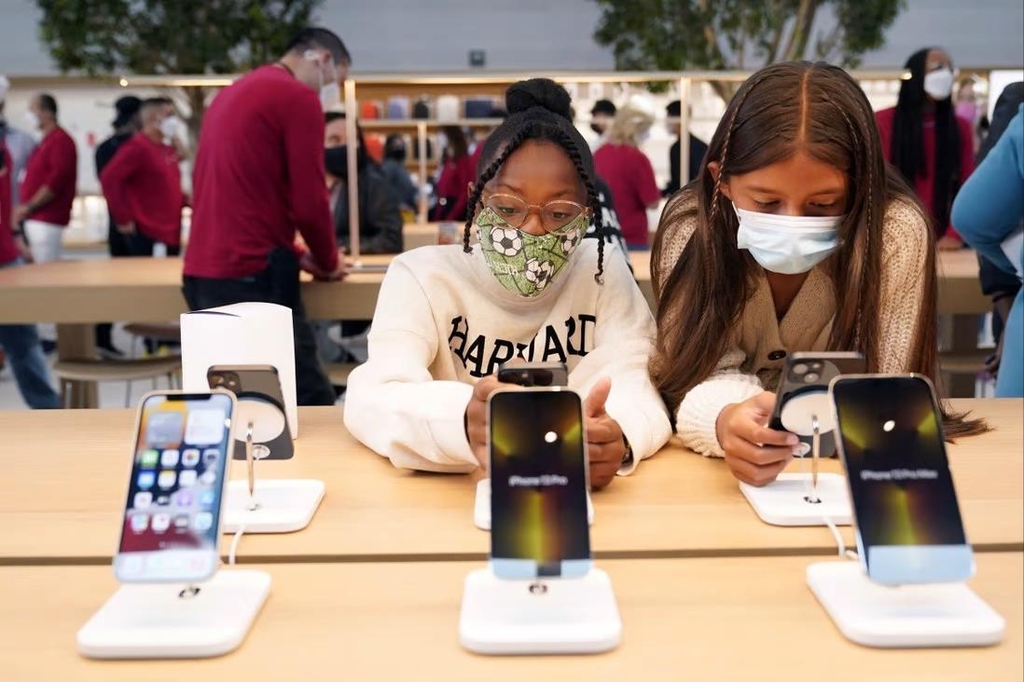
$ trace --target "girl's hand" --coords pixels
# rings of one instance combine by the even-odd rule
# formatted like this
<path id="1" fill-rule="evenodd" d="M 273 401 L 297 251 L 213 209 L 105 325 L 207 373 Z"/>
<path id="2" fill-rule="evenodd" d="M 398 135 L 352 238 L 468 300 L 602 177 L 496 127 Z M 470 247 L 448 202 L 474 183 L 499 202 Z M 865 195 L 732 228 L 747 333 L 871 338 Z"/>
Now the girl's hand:
<path id="1" fill-rule="evenodd" d="M 622 464 L 626 451 L 626 443 L 620 426 L 605 410 L 605 404 L 611 388 L 611 380 L 603 377 L 594 385 L 586 399 L 583 408 L 586 435 L 588 443 L 590 482 L 592 488 L 599 489 L 608 485 L 615 477 Z"/>
<path id="2" fill-rule="evenodd" d="M 769 392 L 763 392 L 745 401 L 729 405 L 721 411 L 716 423 L 716 435 L 725 455 L 726 462 L 735 477 L 740 481 L 760 487 L 772 482 L 783 471 L 799 448 L 799 440 L 797 436 L 788 432 L 771 429 L 766 426 L 774 408 L 776 396 Z"/>
<path id="3" fill-rule="evenodd" d="M 487 449 L 488 429 L 488 399 L 493 392 L 501 388 L 506 388 L 510 385 L 499 382 L 496 375 L 489 375 L 478 381 L 474 387 L 473 394 L 466 408 L 465 417 L 466 435 L 475 457 L 481 467 L 486 471 L 488 466 L 488 453 Z"/>

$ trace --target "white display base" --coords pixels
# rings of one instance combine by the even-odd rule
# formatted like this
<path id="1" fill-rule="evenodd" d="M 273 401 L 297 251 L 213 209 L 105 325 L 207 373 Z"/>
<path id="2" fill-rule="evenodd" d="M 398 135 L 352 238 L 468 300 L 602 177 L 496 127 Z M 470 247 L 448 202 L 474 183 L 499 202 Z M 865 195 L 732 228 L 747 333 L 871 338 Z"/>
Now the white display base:
<path id="1" fill-rule="evenodd" d="M 817 491 L 820 503 L 810 503 L 805 499 L 810 488 L 810 474 L 799 473 L 785 474 L 780 474 L 776 481 L 760 488 L 740 482 L 740 489 L 758 516 L 767 523 L 780 526 L 826 526 L 822 517 L 827 515 L 836 526 L 851 525 L 852 512 L 846 482 L 842 475 L 830 473 L 819 473 Z"/>
<path id="2" fill-rule="evenodd" d="M 321 480 L 305 479 L 258 479 L 254 485 L 255 497 L 259 505 L 257 509 L 251 511 L 248 484 L 246 480 L 233 480 L 228 482 L 223 510 L 224 518 L 221 529 L 225 533 L 234 533 L 243 525 L 246 533 L 285 533 L 301 530 L 309 525 L 324 496 L 325 485 Z"/>
<path id="3" fill-rule="evenodd" d="M 123 584 L 77 633 L 78 650 L 85 657 L 111 659 L 170 658 L 203 658 L 223 655 L 237 648 L 250 630 L 270 591 L 271 579 L 267 572 L 248 570 L 221 570 L 207 582 L 199 583 L 197 594 L 181 596 L 189 587 L 181 584 Z"/>
<path id="4" fill-rule="evenodd" d="M 615 648 L 621 641 L 622 626 L 610 578 L 603 570 L 592 568 L 585 577 L 573 579 L 554 579 L 539 581 L 498 579 L 489 569 L 474 570 L 466 578 L 462 602 L 459 629 L 461 644 L 471 652 L 483 654 L 580 654 L 605 652 Z"/>
<path id="5" fill-rule="evenodd" d="M 486 478 L 478 481 L 474 505 L 474 523 L 477 528 L 487 531 L 491 530 L 491 510 L 490 479 Z M 593 525 L 594 519 L 594 508 L 588 491 L 587 500 L 587 504 L 588 524 Z"/>
<path id="6" fill-rule="evenodd" d="M 912 647 L 962 647 L 995 645 L 1003 639 L 1005 620 L 964 583 L 916 585 L 889 587 L 874 583 L 866 576 L 858 562 L 817 562 L 807 567 L 807 581 L 810 588 L 843 635 L 852 641 L 867 646 L 885 648 Z"/>

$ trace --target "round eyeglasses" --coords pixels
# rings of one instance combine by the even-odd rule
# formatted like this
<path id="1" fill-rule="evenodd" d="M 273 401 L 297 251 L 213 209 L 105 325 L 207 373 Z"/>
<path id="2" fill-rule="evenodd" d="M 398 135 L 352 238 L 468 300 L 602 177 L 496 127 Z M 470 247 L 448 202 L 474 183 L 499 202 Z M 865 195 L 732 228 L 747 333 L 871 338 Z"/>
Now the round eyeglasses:
<path id="1" fill-rule="evenodd" d="M 491 210 L 511 227 L 518 229 L 526 222 L 531 212 L 536 211 L 539 215 L 542 227 L 547 232 L 557 232 L 584 214 L 589 214 L 589 209 L 572 201 L 560 200 L 551 201 L 543 205 L 529 204 L 521 198 L 513 195 L 503 194 L 491 194 L 483 199 L 482 204 Z"/>

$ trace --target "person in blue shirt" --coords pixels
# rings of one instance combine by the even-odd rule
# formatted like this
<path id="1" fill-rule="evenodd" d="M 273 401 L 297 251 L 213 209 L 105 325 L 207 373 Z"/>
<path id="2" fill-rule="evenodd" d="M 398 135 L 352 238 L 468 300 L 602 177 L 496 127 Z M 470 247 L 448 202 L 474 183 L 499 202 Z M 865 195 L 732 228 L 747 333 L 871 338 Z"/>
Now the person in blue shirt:
<path id="1" fill-rule="evenodd" d="M 953 205 L 951 220 L 965 240 L 998 267 L 1019 277 L 1024 269 L 1024 245 L 1018 234 L 1024 214 L 1024 106 L 1021 106 L 1000 140 L 960 190 Z M 996 385 L 996 397 L 1024 397 L 1024 290 L 1016 295 L 1004 332 L 1003 353 Z"/>

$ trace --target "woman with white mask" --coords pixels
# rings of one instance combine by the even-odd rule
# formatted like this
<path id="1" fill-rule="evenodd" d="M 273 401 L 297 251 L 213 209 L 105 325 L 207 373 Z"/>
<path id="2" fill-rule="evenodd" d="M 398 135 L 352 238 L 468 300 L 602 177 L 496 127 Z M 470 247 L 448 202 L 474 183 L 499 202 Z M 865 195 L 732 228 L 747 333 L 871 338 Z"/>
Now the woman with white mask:
<path id="1" fill-rule="evenodd" d="M 940 249 L 962 249 L 963 242 L 950 223 L 950 209 L 956 193 L 974 169 L 974 143 L 971 123 L 955 115 L 952 94 L 957 75 L 950 56 L 941 48 L 925 48 L 913 54 L 904 65 L 911 77 L 902 81 L 897 106 L 876 113 L 884 157 L 895 166 L 914 190 L 931 218 Z"/>
<path id="2" fill-rule="evenodd" d="M 868 372 L 913 372 L 935 377 L 937 372 L 935 235 L 910 189 L 885 162 L 870 105 L 857 82 L 841 69 L 822 62 L 790 62 L 765 67 L 745 82 L 731 102 L 708 148 L 707 162 L 696 180 L 672 197 L 663 214 L 652 254 L 652 281 L 658 300 L 658 336 L 650 367 L 653 380 L 675 416 L 678 435 L 686 446 L 702 455 L 723 457 L 736 478 L 758 486 L 773 481 L 799 450 L 797 435 L 766 428 L 787 354 L 795 352 L 858 351 L 866 358 Z M 945 434 L 956 437 L 985 430 L 983 424 L 946 414 Z"/>

